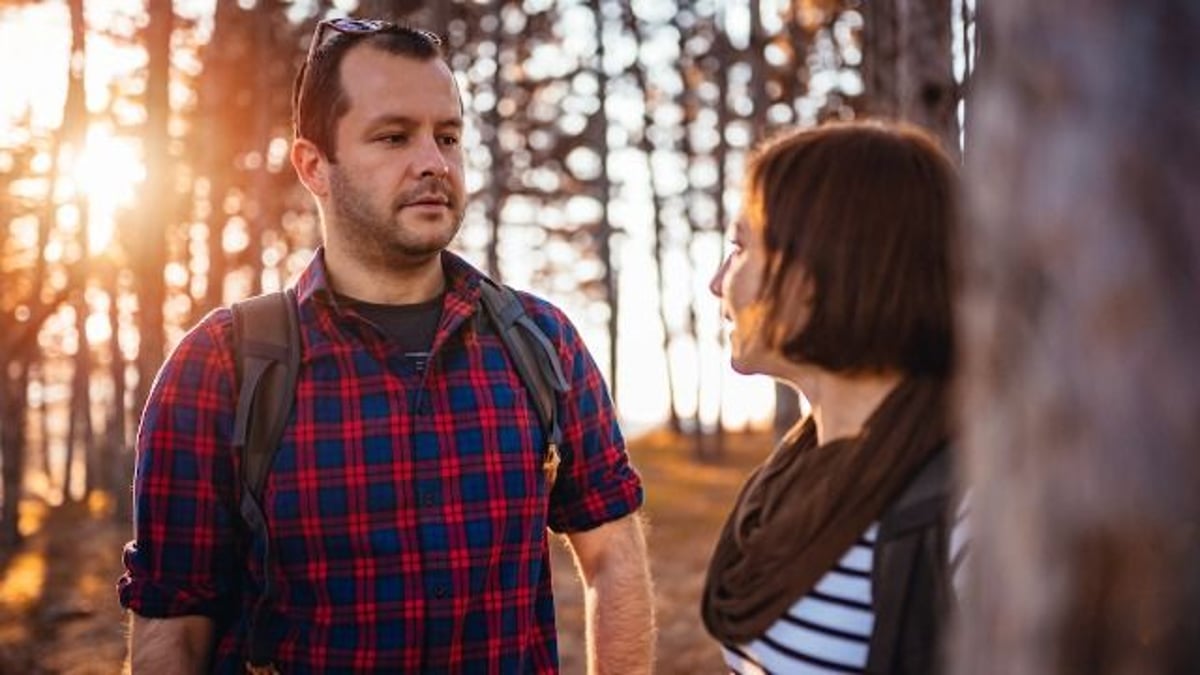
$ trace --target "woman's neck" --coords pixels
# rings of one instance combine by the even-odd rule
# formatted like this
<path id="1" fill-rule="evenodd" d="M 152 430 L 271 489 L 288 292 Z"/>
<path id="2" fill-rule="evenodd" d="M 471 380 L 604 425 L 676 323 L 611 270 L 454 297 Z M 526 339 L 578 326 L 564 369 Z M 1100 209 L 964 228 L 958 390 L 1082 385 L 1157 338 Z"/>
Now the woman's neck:
<path id="1" fill-rule="evenodd" d="M 800 372 L 788 381 L 802 392 L 811 405 L 819 444 L 842 438 L 854 437 L 861 432 L 865 423 L 888 395 L 903 380 L 903 374 L 895 371 L 850 375 L 817 369 Z"/>

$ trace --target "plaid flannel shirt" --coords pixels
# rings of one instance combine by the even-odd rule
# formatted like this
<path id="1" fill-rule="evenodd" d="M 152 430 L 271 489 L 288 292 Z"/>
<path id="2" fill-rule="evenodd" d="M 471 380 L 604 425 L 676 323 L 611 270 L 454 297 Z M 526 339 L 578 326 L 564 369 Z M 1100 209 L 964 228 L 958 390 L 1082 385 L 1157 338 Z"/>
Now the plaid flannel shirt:
<path id="1" fill-rule="evenodd" d="M 334 300 L 319 251 L 297 283 L 303 355 L 292 417 L 267 480 L 264 502 L 274 554 L 271 578 L 278 590 L 269 625 L 280 672 L 555 672 L 558 662 L 546 527 L 565 533 L 589 529 L 634 512 L 642 502 L 641 480 L 629 464 L 604 381 L 573 326 L 557 308 L 528 294 L 519 294 L 527 312 L 557 347 L 571 390 L 559 399 L 562 463 L 549 496 L 541 465 L 544 442 L 535 409 L 501 342 L 481 313 L 478 271 L 451 253 L 442 254 L 447 283 L 443 312 L 427 366 L 419 372 L 374 325 Z M 121 605 L 146 618 L 204 614 L 216 621 L 218 642 L 213 672 L 241 672 L 247 616 L 262 587 L 263 570 L 238 533 L 238 457 L 231 447 L 236 388 L 231 312 L 215 310 L 186 335 L 160 371 L 142 417 L 134 482 L 135 538 L 124 548 L 125 573 L 117 584 Z"/>

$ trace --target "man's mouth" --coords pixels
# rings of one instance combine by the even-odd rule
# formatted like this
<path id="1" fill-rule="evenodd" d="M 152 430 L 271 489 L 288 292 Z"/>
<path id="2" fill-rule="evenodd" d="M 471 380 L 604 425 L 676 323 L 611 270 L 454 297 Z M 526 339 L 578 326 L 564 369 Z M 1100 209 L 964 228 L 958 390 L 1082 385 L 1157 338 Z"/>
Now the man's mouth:
<path id="1" fill-rule="evenodd" d="M 403 204 L 404 207 L 448 207 L 450 204 L 449 196 L 436 194 L 424 195 L 408 201 Z"/>

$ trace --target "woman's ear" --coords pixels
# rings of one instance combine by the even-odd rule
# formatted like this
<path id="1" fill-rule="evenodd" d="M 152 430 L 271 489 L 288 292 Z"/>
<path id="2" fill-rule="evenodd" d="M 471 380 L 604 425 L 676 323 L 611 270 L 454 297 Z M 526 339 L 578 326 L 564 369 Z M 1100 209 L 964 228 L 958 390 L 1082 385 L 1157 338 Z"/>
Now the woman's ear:
<path id="1" fill-rule="evenodd" d="M 329 195 L 328 168 L 329 163 L 324 154 L 312 141 L 304 138 L 296 138 L 291 145 L 290 159 L 299 179 L 315 198 L 322 199 Z"/>

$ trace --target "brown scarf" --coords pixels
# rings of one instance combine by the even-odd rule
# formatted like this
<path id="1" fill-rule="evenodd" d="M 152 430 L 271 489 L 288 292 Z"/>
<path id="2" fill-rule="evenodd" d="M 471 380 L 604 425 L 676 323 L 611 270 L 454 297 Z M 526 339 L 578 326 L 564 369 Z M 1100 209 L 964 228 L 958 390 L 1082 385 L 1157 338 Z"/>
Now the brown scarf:
<path id="1" fill-rule="evenodd" d="M 748 479 L 722 531 L 711 560 L 702 600 L 702 617 L 709 632 L 725 644 L 741 644 L 761 636 L 798 598 L 810 591 L 879 516 L 939 446 L 948 438 L 944 381 L 912 378 L 899 383 L 868 419 L 860 436 L 817 445 L 815 423 L 811 417 L 801 421 Z"/>

